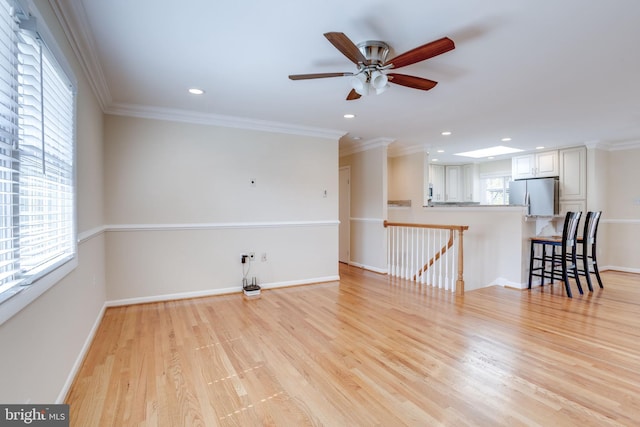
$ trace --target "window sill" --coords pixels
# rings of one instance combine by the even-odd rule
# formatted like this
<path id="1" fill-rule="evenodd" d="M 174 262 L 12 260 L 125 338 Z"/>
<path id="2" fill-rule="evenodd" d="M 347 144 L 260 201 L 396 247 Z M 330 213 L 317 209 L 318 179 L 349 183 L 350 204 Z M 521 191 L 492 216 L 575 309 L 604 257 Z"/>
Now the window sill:
<path id="1" fill-rule="evenodd" d="M 0 304 L 0 326 L 14 316 L 61 280 L 77 267 L 78 263 L 76 256 L 41 278 L 30 285 L 22 287 L 24 288 L 11 296 Z"/>

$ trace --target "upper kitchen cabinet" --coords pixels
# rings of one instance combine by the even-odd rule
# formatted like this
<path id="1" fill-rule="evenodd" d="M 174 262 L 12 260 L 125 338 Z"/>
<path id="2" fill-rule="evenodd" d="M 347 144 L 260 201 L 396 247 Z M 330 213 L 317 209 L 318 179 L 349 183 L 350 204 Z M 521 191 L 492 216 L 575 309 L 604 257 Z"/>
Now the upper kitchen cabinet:
<path id="1" fill-rule="evenodd" d="M 586 185 L 587 181 L 586 166 L 586 147 L 575 147 L 577 148 L 559 149 L 559 155 L 560 167 L 559 171 L 560 191 L 559 196 L 561 200 L 586 200 Z"/>
<path id="2" fill-rule="evenodd" d="M 558 151 L 556 150 L 516 156 L 512 157 L 512 179 L 519 179 L 545 177 L 559 176 L 559 166 Z"/>
<path id="3" fill-rule="evenodd" d="M 478 164 L 467 164 L 462 166 L 462 176 L 463 180 L 462 184 L 463 200 L 465 202 L 473 202 L 478 201 L 475 199 L 479 199 L 479 179 Z"/>
<path id="4" fill-rule="evenodd" d="M 463 198 L 461 188 L 463 182 L 461 177 L 462 167 L 457 165 L 446 165 L 445 168 L 445 200 L 448 202 L 462 202 Z"/>
<path id="5" fill-rule="evenodd" d="M 473 164 L 453 165 L 429 164 L 429 180 L 431 196 L 430 201 L 434 203 L 453 203 L 474 202 L 477 197 L 478 189 L 478 166 Z"/>

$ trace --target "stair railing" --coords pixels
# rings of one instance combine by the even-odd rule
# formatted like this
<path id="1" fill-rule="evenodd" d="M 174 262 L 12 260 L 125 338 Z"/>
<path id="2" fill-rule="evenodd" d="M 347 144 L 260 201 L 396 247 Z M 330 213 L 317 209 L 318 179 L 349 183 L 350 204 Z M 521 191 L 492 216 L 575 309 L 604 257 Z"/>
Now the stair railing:
<path id="1" fill-rule="evenodd" d="M 414 281 L 426 285 L 445 289 L 460 294 L 464 293 L 463 263 L 464 259 L 463 248 L 463 233 L 469 226 L 398 223 L 385 221 L 383 226 L 387 229 L 388 244 L 387 257 L 388 275 Z"/>

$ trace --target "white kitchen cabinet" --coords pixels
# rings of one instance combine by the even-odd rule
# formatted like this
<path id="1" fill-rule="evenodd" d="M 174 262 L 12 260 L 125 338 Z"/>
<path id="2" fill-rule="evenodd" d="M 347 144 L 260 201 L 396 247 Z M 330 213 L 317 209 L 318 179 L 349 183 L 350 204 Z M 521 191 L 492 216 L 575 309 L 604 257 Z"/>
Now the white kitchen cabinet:
<path id="1" fill-rule="evenodd" d="M 445 202 L 445 169 L 444 165 L 431 164 L 429 168 L 430 170 L 430 182 L 432 190 L 432 194 L 431 198 L 432 202 Z"/>
<path id="2" fill-rule="evenodd" d="M 457 165 L 451 165 L 429 164 L 429 180 L 432 191 L 431 201 L 436 203 L 449 202 L 473 202 L 477 195 L 477 166 L 473 164 Z"/>
<path id="3" fill-rule="evenodd" d="M 463 201 L 462 190 L 461 192 L 462 182 L 462 170 L 461 166 L 457 165 L 446 165 L 445 168 L 445 201 L 450 202 L 459 202 Z"/>
<path id="4" fill-rule="evenodd" d="M 559 150 L 559 172 L 560 190 L 559 197 L 561 201 L 578 200 L 586 201 L 586 184 L 587 180 L 586 167 L 586 147 L 576 147 Z"/>
<path id="5" fill-rule="evenodd" d="M 479 196 L 478 191 L 476 188 L 476 184 L 478 181 L 477 176 L 477 165 L 473 164 L 467 164 L 462 166 L 462 196 L 464 202 L 472 202 L 476 200 Z"/>
<path id="6" fill-rule="evenodd" d="M 558 151 L 556 150 L 515 156 L 512 159 L 512 179 L 534 178 L 541 177 L 550 177 L 559 175 L 559 168 Z"/>
<path id="7" fill-rule="evenodd" d="M 581 212 L 584 217 L 586 214 L 586 200 L 569 200 L 565 201 L 559 200 L 559 215 L 565 216 L 567 212 Z"/>

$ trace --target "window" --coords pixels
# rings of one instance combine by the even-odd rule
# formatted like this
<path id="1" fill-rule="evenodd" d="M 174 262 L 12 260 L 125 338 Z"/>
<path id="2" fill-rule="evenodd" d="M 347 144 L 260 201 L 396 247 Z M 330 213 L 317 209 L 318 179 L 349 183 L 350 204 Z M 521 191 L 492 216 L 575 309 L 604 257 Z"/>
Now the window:
<path id="1" fill-rule="evenodd" d="M 37 282 L 76 256 L 74 165 L 75 88 L 35 29 L 35 18 L 26 16 L 12 0 L 0 0 L 0 303 Z"/>
<path id="2" fill-rule="evenodd" d="M 509 205 L 509 191 L 508 184 L 511 179 L 511 175 L 503 175 L 499 174 L 497 175 L 485 175 L 480 177 L 481 193 L 481 204 L 492 205 Z"/>

